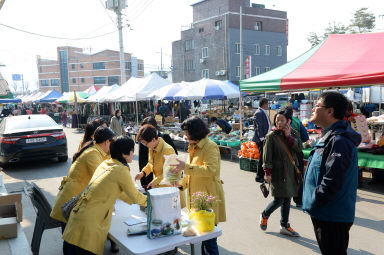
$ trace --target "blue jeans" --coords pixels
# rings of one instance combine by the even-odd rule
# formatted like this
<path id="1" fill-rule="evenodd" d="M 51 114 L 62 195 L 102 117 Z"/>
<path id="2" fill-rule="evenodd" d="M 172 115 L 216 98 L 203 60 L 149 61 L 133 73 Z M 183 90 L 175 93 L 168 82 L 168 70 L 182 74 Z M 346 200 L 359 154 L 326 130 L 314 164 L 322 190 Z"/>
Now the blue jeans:
<path id="1" fill-rule="evenodd" d="M 288 227 L 289 216 L 290 208 L 291 198 L 281 198 L 275 197 L 274 199 L 267 207 L 263 212 L 263 216 L 267 218 L 278 208 L 281 206 L 281 216 L 280 225 L 284 227 Z"/>
<path id="2" fill-rule="evenodd" d="M 218 247 L 217 242 L 217 238 L 213 238 L 202 242 L 201 249 L 201 254 L 204 255 L 219 255 Z"/>

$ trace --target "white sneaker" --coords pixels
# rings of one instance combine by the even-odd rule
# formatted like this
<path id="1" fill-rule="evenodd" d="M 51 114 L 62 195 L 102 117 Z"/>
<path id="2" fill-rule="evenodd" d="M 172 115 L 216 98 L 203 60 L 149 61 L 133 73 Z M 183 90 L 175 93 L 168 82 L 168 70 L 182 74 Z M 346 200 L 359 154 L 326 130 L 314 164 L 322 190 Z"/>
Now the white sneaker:
<path id="1" fill-rule="evenodd" d="M 290 236 L 295 237 L 300 237 L 299 233 L 298 233 L 291 228 L 290 226 L 286 227 L 284 227 L 280 226 L 280 232 L 281 234 Z"/>

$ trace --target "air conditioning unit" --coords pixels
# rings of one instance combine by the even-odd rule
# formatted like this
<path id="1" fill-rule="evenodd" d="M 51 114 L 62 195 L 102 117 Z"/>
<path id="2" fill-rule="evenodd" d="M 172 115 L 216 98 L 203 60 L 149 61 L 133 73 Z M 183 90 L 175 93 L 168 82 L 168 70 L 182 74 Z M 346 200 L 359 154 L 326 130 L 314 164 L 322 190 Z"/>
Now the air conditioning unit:
<path id="1" fill-rule="evenodd" d="M 221 71 L 216 71 L 215 74 L 216 76 L 220 76 L 221 75 Z"/>
<path id="2" fill-rule="evenodd" d="M 205 60 L 207 59 L 203 58 L 201 60 L 200 58 L 200 63 L 205 63 L 207 61 Z"/>
<path id="3" fill-rule="evenodd" d="M 220 70 L 219 73 L 220 71 L 220 75 L 225 75 L 226 74 L 226 70 Z"/>

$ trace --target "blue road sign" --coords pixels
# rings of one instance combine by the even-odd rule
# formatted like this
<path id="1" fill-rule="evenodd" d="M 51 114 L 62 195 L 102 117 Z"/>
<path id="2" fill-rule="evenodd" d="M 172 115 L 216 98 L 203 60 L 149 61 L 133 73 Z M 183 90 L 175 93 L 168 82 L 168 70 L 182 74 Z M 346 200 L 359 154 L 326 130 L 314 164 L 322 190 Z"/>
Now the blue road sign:
<path id="1" fill-rule="evenodd" d="M 13 81 L 17 81 L 21 80 L 21 74 L 12 74 L 12 79 Z"/>

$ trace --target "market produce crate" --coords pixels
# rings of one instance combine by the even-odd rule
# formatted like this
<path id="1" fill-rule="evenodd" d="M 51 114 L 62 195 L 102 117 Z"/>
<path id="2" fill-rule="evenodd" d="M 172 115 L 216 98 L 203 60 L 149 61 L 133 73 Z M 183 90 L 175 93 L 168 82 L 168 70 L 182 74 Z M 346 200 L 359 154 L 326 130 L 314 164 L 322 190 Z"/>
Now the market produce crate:
<path id="1" fill-rule="evenodd" d="M 245 158 L 239 158 L 240 169 L 242 170 L 254 172 L 257 172 L 258 162 L 258 160 L 251 159 Z"/>
<path id="2" fill-rule="evenodd" d="M 236 141 L 230 142 L 228 140 L 227 145 L 227 146 L 232 147 L 236 147 L 240 146 L 241 142 L 240 144 L 240 141 Z"/>
<path id="3" fill-rule="evenodd" d="M 227 146 L 227 141 L 222 140 L 218 141 L 220 142 L 220 145 L 225 146 Z"/>

